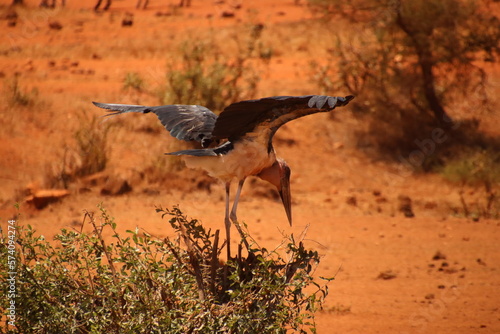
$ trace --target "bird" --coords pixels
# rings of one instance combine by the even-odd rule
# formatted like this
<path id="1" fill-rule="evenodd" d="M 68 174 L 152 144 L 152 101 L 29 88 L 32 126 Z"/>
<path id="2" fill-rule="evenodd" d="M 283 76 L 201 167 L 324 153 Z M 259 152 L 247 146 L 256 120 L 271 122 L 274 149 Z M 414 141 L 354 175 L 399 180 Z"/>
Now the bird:
<path id="1" fill-rule="evenodd" d="M 242 188 L 247 177 L 256 176 L 272 184 L 277 189 L 283 204 L 288 221 L 291 227 L 292 219 L 290 182 L 291 170 L 285 160 L 277 156 L 273 144 L 273 138 L 277 130 L 288 122 L 304 116 L 322 112 L 328 112 L 338 107 L 347 105 L 355 96 L 350 95 L 342 97 L 319 95 L 307 95 L 305 96 L 276 96 L 236 102 L 229 105 L 218 115 L 204 106 L 179 104 L 156 106 L 148 106 L 92 102 L 95 106 L 105 109 L 110 113 L 104 116 L 114 116 L 131 112 L 147 114 L 154 113 L 166 129 L 175 138 L 185 141 L 195 141 L 201 143 L 201 148 L 182 150 L 164 154 L 176 156 L 182 156 L 187 167 L 204 169 L 211 176 L 221 181 L 225 186 L 225 213 L 224 222 L 226 233 L 226 243 L 228 260 L 231 256 L 230 245 L 230 235 L 231 221 L 239 229 L 237 214 L 237 208 Z M 238 184 L 232 207 L 230 212 L 230 188 L 232 180 L 237 180 Z"/>

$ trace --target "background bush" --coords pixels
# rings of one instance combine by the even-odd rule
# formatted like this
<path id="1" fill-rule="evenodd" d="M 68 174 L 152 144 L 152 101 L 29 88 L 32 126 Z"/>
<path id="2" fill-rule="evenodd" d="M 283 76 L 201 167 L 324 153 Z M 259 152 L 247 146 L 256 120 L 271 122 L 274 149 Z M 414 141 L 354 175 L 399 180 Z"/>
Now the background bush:
<path id="1" fill-rule="evenodd" d="M 489 140 L 478 135 L 478 122 L 482 114 L 494 112 L 496 108 L 494 98 L 488 93 L 490 85 L 484 64 L 497 61 L 500 50 L 500 20 L 487 9 L 492 5 L 492 1 L 452 0 L 359 0 L 347 2 L 336 0 L 309 0 L 312 7 L 327 22 L 326 26 L 336 27 L 336 21 L 343 20 L 349 24 L 350 29 L 332 30 L 333 47 L 329 49 L 328 60 L 313 62 L 313 79 L 324 93 L 345 89 L 362 99 L 363 104 L 352 105 L 359 117 L 363 117 L 365 125 L 358 130 L 359 145 L 373 147 L 378 155 L 399 159 L 402 155 L 407 156 L 419 146 L 414 141 L 429 138 L 434 129 L 441 128 L 446 131 L 448 139 L 439 145 L 434 153 L 441 156 L 454 154 L 456 147 L 465 145 L 479 147 L 490 145 Z M 443 159 L 433 158 L 422 166 L 426 171 L 441 163 Z M 463 120 L 458 123 L 454 118 Z"/>
<path id="2" fill-rule="evenodd" d="M 231 103 L 245 99 L 256 98 L 256 94 L 261 75 L 257 69 L 256 64 L 266 64 L 273 53 L 265 48 L 260 40 L 264 25 L 254 25 L 249 30 L 248 35 L 244 36 L 237 33 L 228 37 L 223 43 L 217 42 L 212 37 L 200 36 L 196 39 L 191 39 L 182 43 L 179 49 L 179 58 L 167 64 L 166 84 L 159 94 L 161 104 L 196 104 L 205 106 L 215 112 L 220 112 L 223 108 Z M 226 49 L 235 49 L 233 53 L 228 53 Z M 234 45 L 230 44 L 229 39 Z"/>

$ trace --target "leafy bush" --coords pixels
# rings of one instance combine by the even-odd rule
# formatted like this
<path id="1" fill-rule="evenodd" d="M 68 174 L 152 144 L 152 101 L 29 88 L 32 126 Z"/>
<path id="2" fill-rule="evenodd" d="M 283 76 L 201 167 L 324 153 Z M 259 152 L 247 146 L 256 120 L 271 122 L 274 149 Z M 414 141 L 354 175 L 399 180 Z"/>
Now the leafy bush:
<path id="1" fill-rule="evenodd" d="M 157 209 L 162 215 L 170 217 L 169 222 L 179 237 L 175 240 L 168 238 L 160 240 L 144 232 L 127 231 L 127 237 L 121 237 L 112 218 L 101 208 L 102 224 L 98 223 L 93 213 L 86 212 L 84 222 L 93 226 L 92 233 L 64 229 L 55 237 L 56 245 L 48 242 L 30 227 L 18 227 L 16 323 L 18 332 L 25 333 L 284 333 L 291 329 L 297 332 L 315 331 L 314 312 L 321 304 L 328 291 L 326 285 L 319 285 L 310 274 L 319 261 L 317 252 L 307 250 L 291 236 L 284 247 L 288 259 L 284 259 L 279 253 L 252 245 L 247 257 L 243 257 L 241 246 L 237 256 L 224 263 L 220 258 L 219 231 L 206 230 L 196 219 L 189 220 L 177 207 L 170 210 Z M 7 275 L 7 238 L 2 233 L 1 256 L 1 271 L 3 276 Z M 1 298 L 0 305 L 5 310 L 8 305 L 7 298 Z M 112 232 L 111 242 L 106 241 L 102 234 Z M 306 295 L 306 287 L 314 287 L 316 292 Z M 1 333 L 14 333 L 5 326 Z M 243 242 L 248 245 L 248 237 L 243 237 Z M 185 247 L 181 247 L 180 239 L 184 241 Z"/>

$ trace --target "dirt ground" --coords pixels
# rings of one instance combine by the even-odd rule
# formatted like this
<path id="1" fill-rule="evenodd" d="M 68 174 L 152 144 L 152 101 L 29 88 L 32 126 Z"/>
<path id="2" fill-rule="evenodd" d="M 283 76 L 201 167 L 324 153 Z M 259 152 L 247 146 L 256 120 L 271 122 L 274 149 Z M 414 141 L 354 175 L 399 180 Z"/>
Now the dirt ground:
<path id="1" fill-rule="evenodd" d="M 213 228 L 223 229 L 224 191 L 201 172 L 173 168 L 158 177 L 151 167 L 161 163 L 174 141 L 152 115 L 128 115 L 108 121 L 111 126 L 108 140 L 110 160 L 104 173 L 70 183 L 68 196 L 39 210 L 25 201 L 29 194 L 48 187 L 47 179 L 67 164 L 77 163 L 74 134 L 90 116 L 101 116 L 103 112 L 92 106 L 91 101 L 118 103 L 159 104 L 154 92 L 164 80 L 167 60 L 182 41 L 214 35 L 219 43 L 255 24 L 265 25 L 261 44 L 273 50 L 273 56 L 262 70 L 256 98 L 265 96 L 314 94 L 316 87 L 310 77 L 310 60 L 320 61 L 330 42 L 323 32 L 329 29 L 302 4 L 291 0 L 219 1 L 194 1 L 191 8 L 176 8 L 173 0 L 152 0 L 148 10 L 136 10 L 133 0 L 115 1 L 109 12 L 94 13 L 90 8 L 93 2 L 68 0 L 67 8 L 37 9 L 38 1 L 26 1 L 29 7 L 16 9 L 17 19 L 9 16 L 8 1 L 0 0 L 0 79 L 3 99 L 0 110 L 0 219 L 2 226 L 15 215 L 14 202 L 20 201 L 20 223 L 32 225 L 49 239 L 61 228 L 80 226 L 84 210 L 97 211 L 96 204 L 103 203 L 122 231 L 139 227 L 159 237 L 173 233 L 155 211 L 155 206 L 171 207 L 178 204 L 184 212 Z M 244 188 L 238 216 L 248 224 L 250 233 L 263 247 L 278 247 L 284 233 L 298 235 L 306 231 L 304 242 L 321 253 L 322 260 L 316 272 L 320 276 L 334 276 L 324 310 L 317 313 L 318 333 L 500 333 L 500 224 L 498 220 L 464 218 L 461 214 L 460 188 L 446 182 L 439 174 L 415 174 L 403 164 L 373 161 L 357 146 L 354 129 L 365 126 L 345 108 L 332 114 L 314 115 L 286 125 L 278 133 L 274 141 L 278 155 L 286 159 L 292 169 L 293 227 L 289 227 L 282 205 L 268 185 L 258 180 L 249 180 Z M 6 96 L 16 76 L 20 90 L 35 100 L 35 104 L 27 107 L 10 107 Z M 146 93 L 123 89 L 125 75 L 136 72 L 146 81 Z M 497 112 L 483 115 L 481 128 L 493 135 L 500 135 L 500 118 Z M 127 181 L 131 191 L 115 196 L 103 195 L 101 189 L 123 181 Z M 498 68 L 491 68 L 491 73 L 497 96 L 500 92 Z M 466 199 L 482 200 L 475 190 L 467 190 Z M 404 205 L 410 202 L 414 217 L 405 217 Z M 133 18 L 133 26 L 122 26 L 122 20 Z M 363 96 L 358 96 L 352 103 L 363 104 Z M 350 92 L 335 92 L 346 96 Z"/>

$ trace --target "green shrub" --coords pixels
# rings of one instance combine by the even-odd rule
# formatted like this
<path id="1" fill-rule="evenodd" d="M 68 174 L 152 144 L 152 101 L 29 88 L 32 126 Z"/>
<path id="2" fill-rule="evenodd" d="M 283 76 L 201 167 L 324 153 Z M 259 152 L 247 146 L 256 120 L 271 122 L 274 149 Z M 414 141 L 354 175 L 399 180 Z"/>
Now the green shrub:
<path id="1" fill-rule="evenodd" d="M 51 244 L 29 227 L 17 227 L 17 277 L 16 320 L 17 332 L 28 333 L 285 333 L 289 330 L 302 333 L 315 332 L 314 312 L 321 304 L 328 291 L 326 285 L 319 285 L 310 274 L 319 261 L 318 252 L 307 250 L 291 236 L 284 247 L 288 259 L 273 251 L 269 251 L 254 244 L 245 258 L 240 250 L 236 257 L 224 263 L 219 257 L 222 250 L 217 231 L 206 230 L 196 219 L 189 220 L 177 207 L 170 210 L 157 209 L 162 215 L 170 217 L 169 222 L 178 236 L 176 240 L 169 238 L 160 240 L 144 232 L 127 231 L 127 237 L 121 237 L 112 218 L 101 208 L 101 225 L 93 213 L 86 212 L 84 221 L 93 226 L 92 233 L 63 229 L 56 237 Z M 1 257 L 7 259 L 7 238 L 2 233 Z M 8 271 L 6 261 L 2 260 L 0 269 L 4 277 Z M 4 314 L 8 304 L 7 297 L 0 300 Z M 112 233 L 111 241 L 106 241 L 102 235 Z M 306 294 L 306 287 L 312 287 L 317 292 Z M 1 332 L 10 333 L 5 325 Z M 248 245 L 248 236 L 242 240 Z M 180 238 L 186 246 L 181 248 Z"/>

